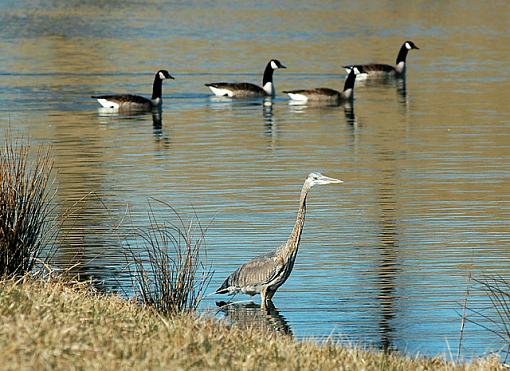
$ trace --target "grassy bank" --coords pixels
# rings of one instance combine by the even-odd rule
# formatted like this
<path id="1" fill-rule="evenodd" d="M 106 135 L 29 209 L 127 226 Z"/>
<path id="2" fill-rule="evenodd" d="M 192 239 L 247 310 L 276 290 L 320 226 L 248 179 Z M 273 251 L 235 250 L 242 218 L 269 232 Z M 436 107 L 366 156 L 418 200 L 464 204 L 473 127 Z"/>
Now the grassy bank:
<path id="1" fill-rule="evenodd" d="M 317 345 L 312 342 L 297 342 L 287 337 L 226 327 L 210 320 L 200 319 L 193 315 L 179 315 L 171 319 L 165 319 L 152 311 L 113 296 L 94 293 L 82 285 L 57 282 L 47 283 L 25 279 L 16 283 L 12 280 L 0 281 L 0 368 L 5 369 L 174 369 L 274 369 L 291 370 L 306 369 L 343 370 L 486 370 L 502 369 L 495 360 L 485 360 L 467 365 L 455 365 L 435 359 L 412 359 L 331 345 Z"/>

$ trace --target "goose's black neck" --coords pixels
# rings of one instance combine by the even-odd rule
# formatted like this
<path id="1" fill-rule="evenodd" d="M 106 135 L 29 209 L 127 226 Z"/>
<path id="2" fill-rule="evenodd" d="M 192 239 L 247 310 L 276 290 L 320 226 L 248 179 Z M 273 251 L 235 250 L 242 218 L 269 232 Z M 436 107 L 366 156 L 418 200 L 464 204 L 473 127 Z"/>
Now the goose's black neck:
<path id="1" fill-rule="evenodd" d="M 404 43 L 400 49 L 396 61 L 397 66 L 400 62 L 404 62 L 405 63 L 408 52 L 409 51 L 406 46 L 406 43 Z"/>
<path id="2" fill-rule="evenodd" d="M 345 82 L 344 87 L 344 92 L 350 89 L 353 89 L 355 83 L 356 75 L 354 71 L 354 68 L 352 68 Z"/>
<path id="3" fill-rule="evenodd" d="M 271 60 L 267 65 L 264 72 L 263 78 L 263 82 L 262 86 L 265 86 L 266 83 L 271 82 L 272 84 L 273 78 L 273 73 L 274 71 L 271 65 Z"/>
<path id="4" fill-rule="evenodd" d="M 156 73 L 153 84 L 153 89 L 152 98 L 153 100 L 159 98 L 161 98 L 162 94 L 162 81 L 159 75 L 159 71 L 158 73 Z"/>

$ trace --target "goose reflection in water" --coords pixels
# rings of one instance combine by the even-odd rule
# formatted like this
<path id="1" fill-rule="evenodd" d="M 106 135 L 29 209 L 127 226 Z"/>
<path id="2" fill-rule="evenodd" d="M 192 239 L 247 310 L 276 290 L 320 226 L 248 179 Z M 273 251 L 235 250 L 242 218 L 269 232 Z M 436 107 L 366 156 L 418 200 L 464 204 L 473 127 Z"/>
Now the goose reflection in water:
<path id="1" fill-rule="evenodd" d="M 146 111 L 133 111 L 128 113 L 103 107 L 99 107 L 98 110 L 98 115 L 100 119 L 100 124 L 110 124 L 114 122 L 118 123 L 122 121 L 129 122 L 133 122 L 133 121 L 141 123 L 148 121 L 147 119 L 150 115 L 152 120 L 153 132 L 154 136 L 157 140 L 164 139 L 168 142 L 168 139 L 164 137 L 162 117 L 162 109 L 157 109 Z"/>
<path id="2" fill-rule="evenodd" d="M 406 78 L 405 77 L 389 77 L 373 79 L 363 80 L 356 80 L 356 87 L 376 87 L 391 88 L 395 88 L 398 96 L 399 102 L 403 105 L 401 106 L 407 107 L 408 103 Z"/>
<path id="3" fill-rule="evenodd" d="M 308 110 L 335 110 L 333 109 L 343 108 L 346 123 L 352 127 L 357 127 L 359 124 L 354 110 L 354 106 L 353 102 L 349 101 L 341 103 L 335 104 L 318 104 L 313 102 L 307 103 L 293 103 L 290 100 L 289 103 L 290 111 L 294 113 L 302 113 Z"/>
<path id="4" fill-rule="evenodd" d="M 271 106 L 273 101 L 269 98 L 259 98 L 243 99 L 241 100 L 223 96 L 211 96 L 207 98 L 209 102 L 209 107 L 213 109 L 233 109 L 239 107 L 250 107 L 263 105 L 264 106 Z"/>
<path id="5" fill-rule="evenodd" d="M 235 111 L 238 110 L 245 113 L 259 109 L 256 107 L 262 107 L 262 116 L 264 127 L 264 135 L 275 139 L 277 135 L 277 129 L 273 115 L 273 102 L 270 98 L 258 99 L 245 99 L 241 100 L 224 97 L 212 96 L 208 98 L 209 100 L 209 108 L 215 110 Z"/>
<path id="6" fill-rule="evenodd" d="M 221 301 L 215 303 L 219 308 L 217 313 L 221 313 L 223 317 L 229 324 L 237 326 L 242 329 L 255 328 L 266 331 L 272 332 L 289 336 L 293 336 L 291 328 L 284 316 L 280 314 L 279 310 L 274 305 L 272 302 L 268 303 L 263 309 L 260 305 L 253 302 L 236 302 L 234 303 Z"/>
<path id="7" fill-rule="evenodd" d="M 277 132 L 277 126 L 274 119 L 273 114 L 273 105 L 271 104 L 264 104 L 263 107 L 263 118 L 265 131 L 264 134 L 269 137 L 276 138 L 278 133 Z"/>
<path id="8" fill-rule="evenodd" d="M 344 112 L 344 116 L 347 124 L 353 127 L 359 126 L 358 125 L 358 123 L 357 118 L 355 114 L 353 105 L 351 104 L 346 104 L 344 105 L 343 106 Z"/>
<path id="9" fill-rule="evenodd" d="M 402 79 L 397 79 L 396 82 L 396 87 L 399 100 L 403 107 L 407 108 L 408 106 L 408 99 L 407 92 L 406 81 L 403 77 Z"/>

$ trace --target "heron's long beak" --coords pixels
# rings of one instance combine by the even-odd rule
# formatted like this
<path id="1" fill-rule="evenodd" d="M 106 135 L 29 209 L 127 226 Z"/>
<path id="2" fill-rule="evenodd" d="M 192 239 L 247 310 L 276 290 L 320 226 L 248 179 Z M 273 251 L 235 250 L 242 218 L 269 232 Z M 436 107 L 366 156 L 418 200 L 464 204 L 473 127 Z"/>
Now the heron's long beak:
<path id="1" fill-rule="evenodd" d="M 339 183 L 343 183 L 343 181 L 335 178 L 328 177 L 323 175 L 319 180 L 320 180 L 321 184 L 326 184 Z"/>

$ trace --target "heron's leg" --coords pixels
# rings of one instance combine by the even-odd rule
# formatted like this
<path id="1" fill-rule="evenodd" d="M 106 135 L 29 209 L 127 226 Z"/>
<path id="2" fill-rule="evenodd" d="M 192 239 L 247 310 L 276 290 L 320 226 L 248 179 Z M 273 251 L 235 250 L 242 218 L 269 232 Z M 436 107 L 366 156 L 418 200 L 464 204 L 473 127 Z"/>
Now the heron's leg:
<path id="1" fill-rule="evenodd" d="M 261 297 L 261 308 L 264 309 L 266 308 L 266 304 L 267 288 L 262 288 L 261 293 L 260 291 Z"/>
<path id="2" fill-rule="evenodd" d="M 276 291 L 267 291 L 266 298 L 267 301 L 270 302 L 272 301 L 272 297 L 273 297 Z"/>

